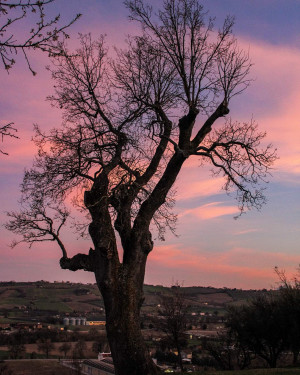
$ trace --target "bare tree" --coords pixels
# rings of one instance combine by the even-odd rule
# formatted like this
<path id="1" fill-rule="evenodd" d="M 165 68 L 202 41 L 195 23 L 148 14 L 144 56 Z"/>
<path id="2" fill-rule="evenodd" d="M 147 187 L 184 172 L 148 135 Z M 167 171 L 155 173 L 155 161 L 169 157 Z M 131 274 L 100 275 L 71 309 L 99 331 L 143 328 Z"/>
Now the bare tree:
<path id="1" fill-rule="evenodd" d="M 56 57 L 52 71 L 56 93 L 49 99 L 64 111 L 64 126 L 45 134 L 37 127 L 35 141 L 40 150 L 33 167 L 26 172 L 22 186 L 23 211 L 11 213 L 7 228 L 23 236 L 22 241 L 30 244 L 46 239 L 57 241 L 62 251 L 61 268 L 75 271 L 81 269 L 94 273 L 105 304 L 107 333 L 117 375 L 156 374 L 158 370 L 153 363 L 147 350 L 140 329 L 140 309 L 143 302 L 143 283 L 147 258 L 154 246 L 151 233 L 151 225 L 155 225 L 161 238 L 167 227 L 174 229 L 175 216 L 171 212 L 173 200 L 172 187 L 185 161 L 193 155 L 210 164 L 216 173 L 221 173 L 225 179 L 225 191 L 235 188 L 241 211 L 252 206 L 259 208 L 265 201 L 259 183 L 264 181 L 276 156 L 271 146 L 260 146 L 264 136 L 253 121 L 242 124 L 227 119 L 222 127 L 217 120 L 229 114 L 229 104 L 232 97 L 242 92 L 249 84 L 248 73 L 251 65 L 247 54 L 240 50 L 232 33 L 233 19 L 228 17 L 219 31 L 213 32 L 213 20 L 206 20 L 206 14 L 197 0 L 165 0 L 162 10 L 156 13 L 141 0 L 126 2 L 131 18 L 142 25 L 142 35 L 129 38 L 127 49 L 120 50 L 109 60 L 103 37 L 94 42 L 89 35 L 82 37 L 80 49 L 73 55 L 66 53 Z M 89 222 L 88 235 L 94 244 L 87 254 L 80 253 L 70 258 L 59 234 L 68 215 L 63 203 L 71 193 L 75 204 L 84 211 Z M 123 255 L 121 260 L 118 253 L 116 232 L 120 236 Z M 77 229 L 84 232 L 84 226 L 76 225 Z"/>
<path id="2" fill-rule="evenodd" d="M 25 355 L 26 350 L 25 345 L 19 342 L 15 341 L 12 341 L 8 346 L 8 350 L 10 358 L 15 359 L 23 358 L 24 353 Z"/>
<path id="3" fill-rule="evenodd" d="M 87 347 L 86 343 L 84 339 L 79 339 L 76 344 L 73 351 L 73 357 L 80 358 L 85 358 L 85 352 L 87 348 Z"/>
<path id="4" fill-rule="evenodd" d="M 52 339 L 43 338 L 45 339 L 41 339 L 38 343 L 38 351 L 43 352 L 46 356 L 47 360 L 48 359 L 50 354 L 53 349 L 55 349 L 55 345 L 54 344 L 51 340 Z"/>
<path id="5" fill-rule="evenodd" d="M 187 318 L 188 306 L 184 298 L 182 290 L 178 284 L 177 284 L 172 287 L 171 291 L 171 295 L 166 295 L 162 297 L 161 302 L 161 306 L 159 312 L 160 317 L 157 323 L 159 327 L 162 331 L 166 333 L 169 344 L 175 347 L 178 353 L 178 362 L 182 372 L 184 371 L 181 352 L 183 347 L 186 340 L 184 333 L 186 330 Z"/>
<path id="6" fill-rule="evenodd" d="M 68 352 L 70 351 L 72 347 L 70 343 L 66 342 L 65 342 L 60 346 L 58 347 L 60 348 L 58 348 L 60 352 L 62 352 L 64 354 L 64 358 L 66 358 Z"/>

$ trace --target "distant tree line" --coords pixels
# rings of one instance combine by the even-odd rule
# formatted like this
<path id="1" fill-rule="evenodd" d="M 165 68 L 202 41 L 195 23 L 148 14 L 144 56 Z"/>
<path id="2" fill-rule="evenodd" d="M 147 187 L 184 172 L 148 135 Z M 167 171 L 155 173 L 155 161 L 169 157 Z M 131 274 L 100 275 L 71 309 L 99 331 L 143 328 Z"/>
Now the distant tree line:
<path id="1" fill-rule="evenodd" d="M 59 351 L 63 357 L 71 356 L 74 358 L 84 358 L 86 349 L 86 341 L 93 341 L 92 349 L 94 353 L 107 349 L 107 338 L 101 334 L 95 328 L 91 328 L 88 332 L 82 333 L 75 331 L 43 330 L 39 330 L 30 332 L 24 330 L 8 335 L 0 332 L 0 346 L 7 346 L 8 350 L 8 356 L 12 359 L 24 358 L 26 350 L 25 345 L 37 343 L 37 350 L 47 358 L 51 355 L 51 353 L 55 348 L 55 343 L 61 343 L 58 348 Z M 32 358 L 36 358 L 37 354 L 36 352 L 31 353 Z M 72 345 L 69 343 L 76 343 Z"/>

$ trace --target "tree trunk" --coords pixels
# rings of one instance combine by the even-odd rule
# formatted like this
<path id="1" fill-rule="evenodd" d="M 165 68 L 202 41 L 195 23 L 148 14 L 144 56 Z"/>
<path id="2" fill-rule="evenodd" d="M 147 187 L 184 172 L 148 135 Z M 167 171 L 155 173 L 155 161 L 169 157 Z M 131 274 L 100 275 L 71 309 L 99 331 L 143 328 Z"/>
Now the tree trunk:
<path id="1" fill-rule="evenodd" d="M 279 354 L 273 352 L 272 354 L 272 351 L 268 360 L 268 363 L 270 368 L 276 368 L 277 366 L 277 362 L 279 355 Z"/>
<path id="2" fill-rule="evenodd" d="M 96 267 L 95 274 L 98 287 L 103 297 L 106 315 L 106 330 L 112 356 L 114 363 L 116 375 L 155 375 L 160 373 L 158 368 L 152 360 L 148 351 L 141 332 L 140 321 L 140 310 L 144 299 L 143 294 L 143 286 L 147 256 L 147 252 L 142 250 L 144 244 L 145 236 L 143 236 L 143 240 L 137 242 L 131 249 L 131 257 L 124 259 L 122 264 L 112 263 L 104 267 L 106 272 L 109 272 L 110 276 L 103 275 L 103 267 Z"/>
<path id="3" fill-rule="evenodd" d="M 123 304 L 123 310 L 120 311 L 120 319 L 111 318 L 107 313 L 107 333 L 111 351 L 115 367 L 115 371 L 116 375 L 154 375 L 159 373 L 157 367 L 152 360 L 144 342 L 144 340 L 141 333 L 139 316 L 129 312 L 126 306 L 126 300 Z"/>
<path id="4" fill-rule="evenodd" d="M 160 373 L 158 368 L 151 358 L 146 346 L 141 332 L 140 323 L 140 308 L 143 301 L 143 294 L 142 287 L 131 278 L 131 275 L 126 275 L 123 269 L 121 276 L 116 284 L 108 288 L 103 286 L 103 284 L 98 285 L 104 299 L 106 314 L 106 325 L 107 335 L 114 363 L 116 375 L 155 375 Z"/>
<path id="5" fill-rule="evenodd" d="M 182 359 L 181 348 L 179 343 L 177 341 L 177 346 L 178 358 L 179 366 L 182 372 L 184 371 Z"/>

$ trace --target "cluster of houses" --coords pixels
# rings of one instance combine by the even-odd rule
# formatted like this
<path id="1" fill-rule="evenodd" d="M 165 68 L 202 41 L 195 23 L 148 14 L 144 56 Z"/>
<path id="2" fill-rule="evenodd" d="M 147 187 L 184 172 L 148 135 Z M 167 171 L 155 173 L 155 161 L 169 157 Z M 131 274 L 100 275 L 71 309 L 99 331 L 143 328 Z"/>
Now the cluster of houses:
<path id="1" fill-rule="evenodd" d="M 19 322 L 15 323 L 0 323 L 0 330 L 6 331 L 11 330 L 18 330 L 33 331 L 39 329 L 46 328 L 50 328 L 50 326 L 41 324 L 42 323 L 26 323 Z"/>

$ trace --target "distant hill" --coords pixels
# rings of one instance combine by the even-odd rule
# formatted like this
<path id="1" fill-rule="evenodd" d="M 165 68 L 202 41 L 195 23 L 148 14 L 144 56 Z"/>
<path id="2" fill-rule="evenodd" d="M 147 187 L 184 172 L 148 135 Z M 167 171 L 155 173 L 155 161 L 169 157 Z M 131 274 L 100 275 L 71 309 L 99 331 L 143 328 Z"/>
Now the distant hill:
<path id="1" fill-rule="evenodd" d="M 56 282 L 52 283 L 44 281 L 39 281 L 35 282 L 0 282 L 0 321 L 4 322 L 13 318 L 23 320 L 27 317 L 33 320 L 34 316 L 40 317 L 44 315 L 57 315 L 61 317 L 66 314 L 78 314 L 89 315 L 100 317 L 104 317 L 104 306 L 103 301 L 96 284 L 85 284 L 66 282 Z M 228 304 L 234 304 L 246 301 L 264 291 L 248 290 L 194 286 L 181 288 L 188 303 L 195 312 L 204 312 L 215 311 L 222 312 Z M 171 288 L 155 285 L 144 285 L 145 300 L 142 309 L 142 314 L 151 313 L 157 306 L 160 302 L 162 295 L 167 295 L 171 293 Z"/>

